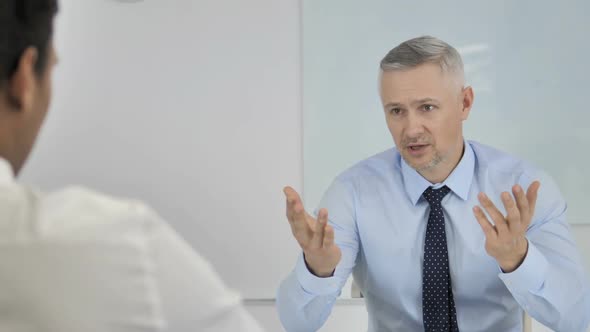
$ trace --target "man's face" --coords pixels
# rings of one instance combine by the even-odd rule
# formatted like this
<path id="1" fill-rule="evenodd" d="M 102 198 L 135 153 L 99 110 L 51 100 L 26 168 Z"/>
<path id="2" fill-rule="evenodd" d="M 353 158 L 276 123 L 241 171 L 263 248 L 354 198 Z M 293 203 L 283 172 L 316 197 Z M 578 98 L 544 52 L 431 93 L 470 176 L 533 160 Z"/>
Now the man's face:
<path id="1" fill-rule="evenodd" d="M 443 72 L 438 64 L 423 64 L 414 68 L 403 70 L 387 71 L 382 73 L 381 84 L 381 95 L 388 127 L 393 138 L 397 148 L 406 162 L 419 172 L 434 172 L 440 164 L 450 158 L 460 158 L 463 144 L 462 123 L 468 116 L 473 95 L 470 88 L 463 88 L 462 82 L 456 74 Z"/>

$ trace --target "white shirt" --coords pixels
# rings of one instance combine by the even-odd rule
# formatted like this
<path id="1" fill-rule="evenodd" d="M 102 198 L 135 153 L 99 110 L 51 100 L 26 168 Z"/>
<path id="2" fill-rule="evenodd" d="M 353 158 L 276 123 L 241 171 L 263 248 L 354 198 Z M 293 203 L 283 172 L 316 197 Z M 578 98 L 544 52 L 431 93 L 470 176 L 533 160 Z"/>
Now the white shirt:
<path id="1" fill-rule="evenodd" d="M 175 332 L 196 331 L 261 331 L 260 327 L 243 308 L 238 294 L 228 291 L 208 263 L 200 256 L 148 207 L 136 201 L 115 199 L 75 186 L 48 195 L 16 183 L 9 163 L 0 158 L 0 331 L 21 332 L 112 332 L 165 331 Z"/>

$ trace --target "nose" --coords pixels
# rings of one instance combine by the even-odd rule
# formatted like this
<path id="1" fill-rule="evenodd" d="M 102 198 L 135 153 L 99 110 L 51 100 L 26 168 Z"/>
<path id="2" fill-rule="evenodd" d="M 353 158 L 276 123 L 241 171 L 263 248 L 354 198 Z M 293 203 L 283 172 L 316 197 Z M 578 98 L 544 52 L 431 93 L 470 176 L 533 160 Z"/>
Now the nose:
<path id="1" fill-rule="evenodd" d="M 421 137 L 425 132 L 424 128 L 423 119 L 415 112 L 408 112 L 408 116 L 406 118 L 407 121 L 406 126 L 405 134 L 406 138 L 410 139 L 415 139 Z"/>

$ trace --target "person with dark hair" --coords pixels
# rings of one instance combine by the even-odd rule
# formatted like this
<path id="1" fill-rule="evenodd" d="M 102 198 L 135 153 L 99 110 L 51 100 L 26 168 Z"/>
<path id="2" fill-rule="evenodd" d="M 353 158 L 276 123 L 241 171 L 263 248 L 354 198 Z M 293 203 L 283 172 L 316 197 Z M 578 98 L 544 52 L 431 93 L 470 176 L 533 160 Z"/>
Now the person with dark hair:
<path id="1" fill-rule="evenodd" d="M 226 288 L 206 261 L 202 258 L 148 207 L 136 201 L 117 199 L 81 188 L 69 188 L 53 193 L 43 193 L 38 190 L 21 184 L 15 180 L 31 151 L 44 120 L 51 98 L 51 77 L 57 59 L 52 40 L 53 23 L 58 7 L 56 0 L 1 0 L 0 5 L 0 286 L 0 331 L 46 332 L 207 331 L 260 331 L 260 327 L 241 305 L 240 297 Z"/>

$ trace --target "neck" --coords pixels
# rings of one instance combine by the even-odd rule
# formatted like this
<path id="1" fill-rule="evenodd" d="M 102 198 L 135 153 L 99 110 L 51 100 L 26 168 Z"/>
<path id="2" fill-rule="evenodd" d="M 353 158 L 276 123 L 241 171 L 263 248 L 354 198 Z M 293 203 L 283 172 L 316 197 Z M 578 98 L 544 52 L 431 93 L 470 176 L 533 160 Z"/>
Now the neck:
<path id="1" fill-rule="evenodd" d="M 417 172 L 422 175 L 425 179 L 434 184 L 444 182 L 456 167 L 459 163 L 464 153 L 465 147 L 463 138 L 462 137 L 457 147 L 451 151 L 449 155 L 443 157 L 440 163 L 434 167 L 426 170 L 421 171 Z"/>
<path id="2" fill-rule="evenodd" d="M 19 167 L 18 169 L 18 164 L 12 156 L 14 154 L 9 153 L 0 143 L 0 159 L 6 160 L 5 161 L 9 164 L 14 175 L 16 176 L 18 173 Z M 2 139 L 0 134 L 0 140 Z"/>
<path id="3" fill-rule="evenodd" d="M 19 160 L 20 160 L 18 151 L 17 146 L 17 140 L 14 133 L 14 129 L 15 125 L 12 117 L 10 111 L 0 107 L 0 158 L 5 159 L 10 165 L 15 175 L 17 174 L 22 164 Z"/>

